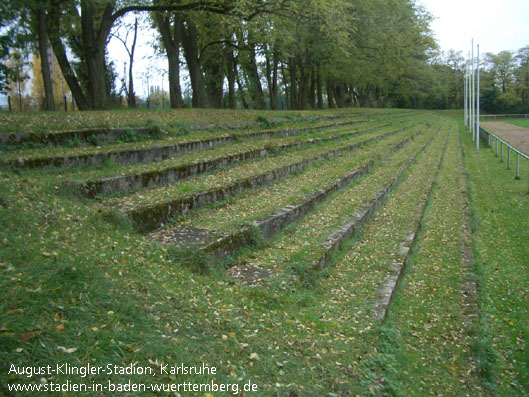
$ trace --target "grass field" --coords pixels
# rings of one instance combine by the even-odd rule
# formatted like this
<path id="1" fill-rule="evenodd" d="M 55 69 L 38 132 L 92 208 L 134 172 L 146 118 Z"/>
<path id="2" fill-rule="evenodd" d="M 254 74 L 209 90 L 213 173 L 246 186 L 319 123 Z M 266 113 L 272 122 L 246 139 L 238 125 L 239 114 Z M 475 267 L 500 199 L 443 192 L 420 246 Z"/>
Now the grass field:
<path id="1" fill-rule="evenodd" d="M 521 127 L 528 128 L 529 130 L 529 119 L 508 119 L 504 121 Z"/>
<path id="2" fill-rule="evenodd" d="M 268 112 L 108 112 L 102 121 L 92 114 L 74 113 L 71 125 L 54 115 L 3 115 L 4 126 L 20 126 L 10 132 L 22 131 L 30 124 L 33 131 L 67 130 L 79 127 L 141 125 L 151 118 L 167 126 L 177 118 L 186 123 L 216 123 L 209 130 L 176 137 L 168 135 L 135 142 L 109 142 L 96 146 L 11 147 L 0 155 L 0 374 L 1 394 L 34 395 L 36 391 L 13 391 L 14 386 L 54 391 L 61 387 L 80 387 L 80 395 L 133 394 L 133 387 L 146 389 L 138 395 L 153 395 L 158 386 L 177 395 L 333 396 L 368 395 L 522 396 L 529 394 L 529 244 L 529 165 L 522 161 L 520 180 L 485 147 L 477 154 L 458 112 L 442 113 L 396 110 L 343 109 L 334 111 L 274 113 Z M 207 136 L 242 133 L 226 124 L 252 121 L 243 134 L 273 128 L 273 138 L 239 137 L 231 142 L 139 164 L 119 164 L 109 160 L 94 166 L 26 168 L 11 159 L 41 155 L 61 157 L 77 151 L 91 156 L 122 148 L 142 150 Z M 231 162 L 218 161 L 211 170 L 130 188 L 127 184 L 90 199 L 77 188 L 82 183 L 132 175 L 184 166 L 293 142 L 299 144 Z M 219 259 L 204 248 L 211 241 L 230 234 L 235 241 L 240 230 L 251 230 L 251 239 Z M 401 273 L 383 320 L 375 316 L 375 306 L 395 265 Z M 157 228 L 141 234 L 130 210 L 161 221 Z M 287 221 L 264 238 L 258 224 L 279 215 L 290 214 Z M 215 373 L 181 373 L 183 368 L 204 366 L 215 367 Z M 287 128 L 319 125 L 329 126 L 282 135 Z M 297 119 L 264 125 L 262 120 L 289 116 Z M 339 179 L 361 168 L 363 173 L 336 186 Z M 346 237 L 332 249 L 329 244 L 338 235 Z M 323 121 L 322 116 L 340 115 L 341 119 Z M 330 126 L 348 119 L 351 124 Z"/>

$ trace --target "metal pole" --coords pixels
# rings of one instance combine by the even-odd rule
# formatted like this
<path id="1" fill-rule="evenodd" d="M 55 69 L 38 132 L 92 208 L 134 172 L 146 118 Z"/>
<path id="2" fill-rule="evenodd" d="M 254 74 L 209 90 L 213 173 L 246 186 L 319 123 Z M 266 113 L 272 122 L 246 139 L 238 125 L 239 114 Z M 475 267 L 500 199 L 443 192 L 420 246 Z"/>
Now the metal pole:
<path id="1" fill-rule="evenodd" d="M 469 50 L 468 57 L 469 60 L 468 65 L 468 96 L 469 94 L 468 101 L 468 116 L 469 132 L 472 133 L 472 129 L 471 120 L 472 115 L 471 102 L 472 98 L 471 81 L 471 73 L 470 56 L 470 52 Z"/>
<path id="2" fill-rule="evenodd" d="M 503 152 L 504 154 L 504 146 L 502 141 L 501 144 L 501 157 L 500 161 L 503 162 L 504 157 Z"/>
<path id="3" fill-rule="evenodd" d="M 480 140 L 480 119 L 479 121 L 480 113 L 480 101 L 479 97 L 480 91 L 480 66 L 479 59 L 480 47 L 478 43 L 477 48 L 477 83 L 476 92 L 477 100 L 476 109 L 477 117 L 476 122 L 477 120 L 476 139 L 476 148 L 477 152 L 479 152 Z"/>
<path id="4" fill-rule="evenodd" d="M 471 42 L 472 43 L 471 58 L 471 110 L 472 108 L 471 115 L 472 136 L 473 142 L 475 139 L 475 123 L 474 119 L 475 115 L 475 107 L 474 109 L 475 104 L 474 91 L 475 87 L 474 80 L 474 53 L 473 38 Z"/>
<path id="5" fill-rule="evenodd" d="M 510 171 L 511 167 L 511 162 L 510 149 L 508 146 L 507 151 L 508 165 L 507 169 L 509 169 Z"/>
<path id="6" fill-rule="evenodd" d="M 520 179 L 520 156 L 518 152 L 516 155 L 516 174 L 515 178 L 516 180 Z"/>
<path id="7" fill-rule="evenodd" d="M 467 97 L 468 93 L 467 90 L 468 74 L 466 70 L 465 69 L 464 80 L 464 123 L 466 128 L 468 125 L 467 102 Z"/>
<path id="8" fill-rule="evenodd" d="M 498 144 L 498 140 L 499 139 L 495 138 L 496 144 L 496 156 L 497 158 L 499 153 Z"/>
<path id="9" fill-rule="evenodd" d="M 471 74 L 470 55 L 470 51 L 468 57 L 467 72 L 467 85 L 468 83 L 467 92 L 468 97 L 467 100 L 467 114 L 469 131 L 470 133 L 472 132 L 471 119 L 472 114 L 471 105 L 471 100 L 472 96 L 471 89 Z"/>

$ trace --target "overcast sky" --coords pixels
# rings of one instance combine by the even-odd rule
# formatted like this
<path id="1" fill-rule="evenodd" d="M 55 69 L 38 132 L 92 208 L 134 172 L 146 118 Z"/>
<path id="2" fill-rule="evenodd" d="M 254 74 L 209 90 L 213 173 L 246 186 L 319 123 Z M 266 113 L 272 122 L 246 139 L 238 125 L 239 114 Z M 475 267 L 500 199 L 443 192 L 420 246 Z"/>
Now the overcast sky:
<path id="1" fill-rule="evenodd" d="M 529 45 L 529 0 L 480 0 L 417 0 L 417 4 L 422 4 L 436 18 L 432 23 L 431 27 L 442 50 L 447 51 L 451 49 L 462 51 L 465 57 L 471 48 L 471 39 L 473 38 L 475 44 L 480 44 L 480 49 L 482 53 L 488 52 L 497 53 L 504 50 L 516 51 L 521 48 Z"/>

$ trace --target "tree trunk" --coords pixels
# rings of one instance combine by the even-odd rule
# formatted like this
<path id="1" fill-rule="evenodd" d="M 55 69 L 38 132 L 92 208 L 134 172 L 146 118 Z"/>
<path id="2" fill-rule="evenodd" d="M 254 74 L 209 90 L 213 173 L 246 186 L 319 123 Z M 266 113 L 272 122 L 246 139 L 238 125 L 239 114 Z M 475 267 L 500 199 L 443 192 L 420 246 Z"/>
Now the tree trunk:
<path id="1" fill-rule="evenodd" d="M 205 89 L 207 96 L 207 105 L 216 108 L 223 108 L 223 84 L 224 80 L 223 49 L 218 45 L 213 46 L 209 46 L 207 55 L 202 54 L 202 67 L 204 74 Z"/>
<path id="2" fill-rule="evenodd" d="M 237 72 L 236 69 L 236 65 L 235 58 L 233 54 L 233 50 L 227 47 L 226 47 L 224 52 L 224 56 L 226 61 L 227 77 L 228 83 L 228 105 L 231 110 L 236 108 L 235 81 L 235 77 Z"/>
<path id="3" fill-rule="evenodd" d="M 60 38 L 58 29 L 48 30 L 49 34 L 49 39 L 63 76 L 72 94 L 78 109 L 82 111 L 89 109 L 88 101 L 79 84 L 79 82 L 70 64 L 66 55 L 66 50 Z M 49 21 L 50 24 L 59 24 L 55 14 L 51 14 L 52 20 Z"/>
<path id="4" fill-rule="evenodd" d="M 281 63 L 281 71 L 284 88 L 285 94 L 285 105 L 286 109 L 289 109 L 290 104 L 289 91 L 289 87 L 287 79 L 287 74 L 284 67 L 284 63 Z"/>
<path id="5" fill-rule="evenodd" d="M 187 64 L 190 77 L 193 94 L 192 103 L 192 107 L 202 108 L 206 107 L 206 99 L 204 86 L 201 66 L 198 51 L 198 38 L 197 29 L 193 22 L 188 20 L 182 23 L 182 43 L 184 51 L 184 55 Z"/>
<path id="6" fill-rule="evenodd" d="M 304 63 L 300 59 L 299 63 L 300 73 L 301 71 L 300 82 L 298 92 L 298 109 L 302 110 L 306 109 L 308 104 L 308 100 L 309 82 L 311 74 L 311 63 L 310 58 L 311 57 L 307 56 Z"/>
<path id="7" fill-rule="evenodd" d="M 251 44 L 249 54 L 249 77 L 251 82 L 251 86 L 253 91 L 254 103 L 254 107 L 257 109 L 262 109 L 264 106 L 262 98 L 263 94 L 262 92 L 262 88 L 258 71 L 256 59 L 255 46 L 254 44 Z"/>
<path id="8" fill-rule="evenodd" d="M 279 56 L 279 52 L 277 48 L 274 48 L 273 57 L 272 83 L 272 93 L 271 95 L 272 99 L 271 103 L 271 107 L 274 111 L 278 109 L 278 72 Z"/>
<path id="9" fill-rule="evenodd" d="M 270 107 L 273 111 L 278 109 L 278 75 L 279 53 L 275 45 L 272 51 L 269 51 L 265 46 L 266 68 L 266 75 L 268 87 Z"/>
<path id="10" fill-rule="evenodd" d="M 244 87 L 241 82 L 240 79 L 239 73 L 235 73 L 236 77 L 236 80 L 238 88 L 238 92 L 240 96 L 242 104 L 244 109 L 248 109 L 249 107 L 248 103 L 246 99 L 246 94 L 244 88 Z"/>
<path id="11" fill-rule="evenodd" d="M 129 54 L 129 83 L 128 98 L 127 102 L 129 108 L 135 108 L 136 104 L 134 88 L 133 83 L 133 67 L 134 55 L 137 37 L 138 22 L 136 17 L 134 28 L 134 37 L 130 53 Z"/>
<path id="12" fill-rule="evenodd" d="M 289 66 L 290 78 L 290 108 L 293 109 L 297 109 L 297 104 L 298 104 L 296 92 L 296 63 L 294 58 L 292 57 L 290 60 Z"/>
<path id="13" fill-rule="evenodd" d="M 336 101 L 337 107 L 341 108 L 345 107 L 345 85 L 344 83 L 340 83 L 334 87 L 334 94 Z"/>
<path id="14" fill-rule="evenodd" d="M 311 71 L 310 83 L 309 94 L 309 103 L 311 108 L 314 109 L 316 108 L 316 70 L 314 66 Z"/>
<path id="15" fill-rule="evenodd" d="M 95 14 L 94 6 L 91 0 L 81 0 L 81 18 L 83 49 L 88 75 L 88 85 L 92 108 L 95 110 L 107 109 L 109 104 L 108 98 L 107 87 L 105 80 L 105 55 L 106 43 L 113 21 L 112 16 L 113 6 L 107 4 L 101 17 L 101 22 L 97 33 L 94 28 Z"/>
<path id="16" fill-rule="evenodd" d="M 173 32 L 171 35 L 171 18 L 156 12 L 155 18 L 165 48 L 168 61 L 169 83 L 169 88 L 170 104 L 171 108 L 180 108 L 184 105 L 181 92 L 179 68 L 180 67 L 179 60 L 181 36 L 181 30 L 182 26 L 181 17 L 177 14 L 173 15 Z"/>
<path id="17" fill-rule="evenodd" d="M 318 109 L 323 109 L 323 92 L 322 85 L 321 72 L 318 67 L 318 69 L 316 74 L 317 98 L 317 105 Z"/>
<path id="18" fill-rule="evenodd" d="M 358 90 L 358 97 L 359 103 L 361 107 L 370 107 L 371 105 L 371 99 L 370 101 L 371 94 L 371 90 L 369 87 L 365 87 Z"/>
<path id="19" fill-rule="evenodd" d="M 55 102 L 53 94 L 52 77 L 51 78 L 50 64 L 48 61 L 48 45 L 46 15 L 45 11 L 40 7 L 37 11 L 38 37 L 38 41 L 39 53 L 41 61 L 41 68 L 44 86 L 45 97 L 44 110 L 49 111 L 55 110 Z"/>
<path id="20" fill-rule="evenodd" d="M 265 43 L 264 45 L 265 63 L 266 68 L 265 71 L 268 90 L 269 96 L 269 100 L 270 108 L 273 109 L 272 100 L 273 97 L 272 92 L 272 76 L 271 55 L 267 44 Z"/>
<path id="21" fill-rule="evenodd" d="M 327 99 L 328 103 L 329 110 L 331 108 L 335 108 L 335 106 L 333 96 L 333 87 L 330 81 L 328 79 L 326 82 Z"/>

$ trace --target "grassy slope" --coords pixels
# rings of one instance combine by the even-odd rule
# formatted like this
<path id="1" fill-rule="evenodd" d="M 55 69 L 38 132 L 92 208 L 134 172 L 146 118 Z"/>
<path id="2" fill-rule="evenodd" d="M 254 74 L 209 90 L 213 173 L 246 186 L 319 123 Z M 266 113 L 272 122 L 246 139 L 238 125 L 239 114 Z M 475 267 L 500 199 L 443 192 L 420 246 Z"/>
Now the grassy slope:
<path id="1" fill-rule="evenodd" d="M 235 218 L 239 222 L 245 219 L 260 219 L 267 213 L 271 213 L 276 209 L 299 200 L 315 190 L 331 183 L 352 169 L 356 169 L 364 165 L 371 159 L 376 158 L 387 152 L 388 148 L 403 140 L 405 135 L 398 134 L 375 143 L 363 146 L 358 152 L 346 153 L 333 159 L 316 164 L 305 170 L 282 180 L 270 186 L 255 190 L 243 192 L 235 197 L 228 203 L 221 203 L 196 211 L 187 220 L 192 226 L 209 229 L 217 229 L 224 228 L 228 225 L 233 226 Z"/>
<path id="2" fill-rule="evenodd" d="M 150 123 L 159 124 L 163 127 L 191 123 L 209 125 L 236 122 L 244 126 L 245 122 L 260 122 L 263 118 L 276 119 L 281 118 L 290 119 L 314 117 L 319 117 L 323 112 L 318 110 L 306 111 L 271 111 L 249 110 L 209 109 L 172 109 L 168 110 L 128 109 L 106 111 L 66 112 L 38 112 L 24 113 L 16 112 L 8 113 L 3 111 L 0 115 L 0 133 L 9 132 L 41 132 L 69 130 L 87 128 L 107 127 L 118 128 L 127 126 L 134 127 L 144 126 Z M 336 109 L 324 112 L 330 115 L 351 114 L 351 109 Z M 355 109 L 362 114 L 380 113 L 380 109 Z"/>
<path id="3" fill-rule="evenodd" d="M 251 379 L 260 386 L 258 395 L 286 395 L 292 389 L 303 395 L 313 395 L 331 391 L 339 395 L 351 392 L 369 394 L 385 388 L 380 379 L 388 365 L 398 372 L 401 368 L 388 354 L 386 342 L 393 343 L 391 332 L 385 329 L 374 329 L 365 312 L 370 304 L 360 294 L 380 272 L 367 273 L 376 262 L 376 247 L 363 243 L 360 257 L 353 255 L 358 266 L 351 267 L 347 261 L 332 269 L 331 278 L 322 280 L 321 291 L 293 288 L 283 293 L 268 288 L 248 289 L 233 283 L 221 272 L 199 274 L 171 261 L 166 251 L 124 225 L 112 226 L 92 207 L 57 192 L 55 172 L 24 170 L 17 174 L 3 167 L 0 172 L 0 377 L 3 392 L 7 382 L 28 381 L 24 376 L 7 376 L 8 364 L 37 366 L 67 361 L 74 365 L 115 363 L 125 365 L 135 361 L 148 366 L 149 360 L 196 365 L 205 362 L 218 368 L 217 382 L 235 382 L 242 384 Z M 466 169 L 471 177 L 472 211 L 476 230 L 474 242 L 480 273 L 482 364 L 499 395 L 522 395 L 528 392 L 527 313 L 528 302 L 527 241 L 529 201 L 526 195 L 528 166 L 523 164 L 522 180 L 518 181 L 485 149 L 478 157 L 471 149 L 468 137 L 464 136 Z M 132 381 L 204 381 L 205 377 L 135 376 Z M 420 379 L 392 377 L 394 390 L 419 390 Z M 115 375 L 113 381 L 128 381 L 131 377 Z M 78 349 L 72 353 L 64 353 L 58 346 Z M 94 376 L 89 381 L 106 381 L 104 376 Z M 372 240 L 384 244 L 384 234 Z M 444 388 L 434 388 L 436 393 L 448 393 Z M 428 376 L 435 371 L 425 370 Z"/>
<path id="4" fill-rule="evenodd" d="M 527 395 L 529 391 L 529 334 L 527 326 L 529 315 L 529 255 L 528 232 L 529 228 L 528 165 L 526 161 L 521 161 L 521 180 L 514 180 L 514 169 L 508 170 L 488 148 L 482 148 L 480 155 L 476 154 L 468 134 L 463 133 L 465 153 L 465 167 L 471 179 L 470 186 L 474 233 L 474 250 L 477 256 L 477 268 L 479 276 L 479 286 L 482 329 L 482 363 L 488 383 L 501 395 Z"/>
<path id="5" fill-rule="evenodd" d="M 395 357 L 399 370 L 397 374 L 389 374 L 389 382 L 399 394 L 420 396 L 442 392 L 450 395 L 481 394 L 476 368 L 471 361 L 471 349 L 474 343 L 463 317 L 461 292 L 467 276 L 466 270 L 461 264 L 461 241 L 464 230 L 462 226 L 463 201 L 461 192 L 453 187 L 460 185 L 459 150 L 457 131 L 454 127 L 451 133 L 443 163 L 424 215 L 419 239 L 400 285 L 396 298 L 391 305 L 387 322 L 388 332 L 395 337 L 388 351 Z"/>

